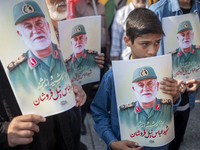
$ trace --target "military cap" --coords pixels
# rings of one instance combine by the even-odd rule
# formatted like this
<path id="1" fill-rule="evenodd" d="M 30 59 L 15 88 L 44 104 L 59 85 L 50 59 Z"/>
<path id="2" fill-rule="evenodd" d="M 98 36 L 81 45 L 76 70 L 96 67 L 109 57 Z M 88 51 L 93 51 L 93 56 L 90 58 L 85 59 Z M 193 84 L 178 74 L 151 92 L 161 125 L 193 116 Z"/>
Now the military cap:
<path id="1" fill-rule="evenodd" d="M 192 26 L 190 21 L 186 20 L 188 21 L 184 21 L 179 24 L 177 33 L 179 33 L 186 30 L 192 30 Z"/>
<path id="2" fill-rule="evenodd" d="M 81 24 L 74 26 L 72 30 L 71 37 L 71 38 L 77 35 L 83 34 L 87 34 L 86 33 L 84 26 Z"/>
<path id="3" fill-rule="evenodd" d="M 15 24 L 16 25 L 21 22 L 31 17 L 36 17 L 38 16 L 45 17 L 45 16 L 38 4 L 35 1 L 31 0 L 23 0 L 25 1 L 21 1 L 21 2 L 16 4 L 13 8 L 13 16 Z"/>
<path id="4" fill-rule="evenodd" d="M 138 68 L 134 71 L 133 75 L 133 79 L 132 83 L 135 82 L 145 79 L 151 79 L 149 78 L 153 79 L 157 79 L 157 77 L 153 68 L 149 66 L 145 66 L 143 67 Z"/>

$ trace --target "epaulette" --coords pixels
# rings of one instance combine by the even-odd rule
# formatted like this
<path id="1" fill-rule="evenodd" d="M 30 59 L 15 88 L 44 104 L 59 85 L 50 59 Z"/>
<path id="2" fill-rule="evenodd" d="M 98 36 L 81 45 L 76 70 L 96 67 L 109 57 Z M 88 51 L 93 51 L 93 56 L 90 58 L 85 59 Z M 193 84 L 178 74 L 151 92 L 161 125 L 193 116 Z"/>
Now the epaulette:
<path id="1" fill-rule="evenodd" d="M 134 107 L 134 102 L 133 102 L 129 104 L 122 105 L 118 108 L 120 108 L 120 110 L 125 110 L 129 108 Z"/>
<path id="2" fill-rule="evenodd" d="M 194 45 L 195 49 L 200 49 L 200 45 L 195 45 L 195 47 Z"/>
<path id="3" fill-rule="evenodd" d="M 14 61 L 13 61 L 10 63 L 9 64 L 7 67 L 9 71 L 12 71 L 23 62 L 27 60 L 26 54 L 24 52 L 23 54 Z"/>
<path id="4" fill-rule="evenodd" d="M 87 52 L 91 54 L 97 54 L 99 52 L 92 50 L 88 50 Z"/>
<path id="5" fill-rule="evenodd" d="M 178 49 L 174 50 L 170 53 L 172 54 L 176 54 L 178 51 Z"/>
<path id="6" fill-rule="evenodd" d="M 171 99 L 162 99 L 161 102 L 163 104 L 171 104 Z"/>
<path id="7" fill-rule="evenodd" d="M 70 55 L 67 59 L 66 58 L 64 62 L 67 63 L 72 57 L 72 55 Z"/>

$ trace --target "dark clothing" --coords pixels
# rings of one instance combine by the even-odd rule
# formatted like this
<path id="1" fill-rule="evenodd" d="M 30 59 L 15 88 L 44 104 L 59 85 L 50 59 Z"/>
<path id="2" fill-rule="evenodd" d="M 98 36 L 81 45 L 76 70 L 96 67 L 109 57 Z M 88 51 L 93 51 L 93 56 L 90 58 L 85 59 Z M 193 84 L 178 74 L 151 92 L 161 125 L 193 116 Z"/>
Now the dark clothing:
<path id="1" fill-rule="evenodd" d="M 74 148 L 75 144 L 78 146 L 80 144 L 74 142 L 75 135 L 76 134 L 72 133 L 75 129 L 78 134 L 80 127 L 79 118 L 75 118 L 80 114 L 73 112 L 79 112 L 74 110 L 78 108 L 74 108 L 70 110 L 56 115 L 54 115 L 46 118 L 46 122 L 44 123 L 39 123 L 40 132 L 35 134 L 33 138 L 33 142 L 32 143 L 27 145 L 17 146 L 12 149 L 16 150 L 20 149 L 21 150 L 57 150 L 55 149 L 64 150 L 77 150 L 77 148 Z M 0 148 L 1 150 L 5 150 L 9 149 L 8 145 L 7 136 L 7 131 L 9 123 L 13 118 L 19 115 L 21 115 L 21 112 L 16 100 L 4 71 L 1 62 L 0 65 L 0 79 L 1 77 L 0 86 Z M 74 113 L 74 116 L 70 115 Z M 73 131 L 72 130 L 71 126 L 72 128 L 73 126 Z"/>

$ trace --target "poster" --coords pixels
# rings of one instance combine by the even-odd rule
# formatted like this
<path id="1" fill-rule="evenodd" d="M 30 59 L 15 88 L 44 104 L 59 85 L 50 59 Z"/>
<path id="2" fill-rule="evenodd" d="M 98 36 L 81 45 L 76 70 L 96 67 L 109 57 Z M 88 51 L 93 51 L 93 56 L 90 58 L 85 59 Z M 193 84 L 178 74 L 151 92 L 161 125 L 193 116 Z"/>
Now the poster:
<path id="1" fill-rule="evenodd" d="M 82 85 L 89 83 L 95 82 L 100 80 L 100 67 L 99 69 L 97 62 L 96 64 L 95 57 L 100 53 L 101 39 L 101 17 L 99 16 L 91 16 L 87 17 L 84 17 L 67 20 L 61 21 L 59 21 L 59 28 L 60 44 L 62 52 L 64 57 L 65 63 L 67 66 L 68 73 L 70 77 L 72 83 L 74 83 Z"/>
<path id="2" fill-rule="evenodd" d="M 196 79 L 200 78 L 200 29 L 199 18 L 197 13 L 193 13 L 189 14 L 163 18 L 162 25 L 163 25 L 163 29 L 165 33 L 164 40 L 164 48 L 165 54 L 170 53 L 172 54 L 173 76 L 177 81 L 183 80 L 184 82 L 192 79 Z"/>
<path id="3" fill-rule="evenodd" d="M 23 114 L 36 114 L 44 116 L 50 116 L 67 110 L 71 108 L 76 104 L 72 85 L 68 76 L 61 52 L 57 47 L 57 42 L 53 26 L 49 17 L 45 2 L 40 0 L 4 0 L 1 1 L 0 10 L 1 17 L 0 24 L 0 55 L 2 63 L 11 85 L 20 108 Z"/>
<path id="4" fill-rule="evenodd" d="M 113 67 L 114 80 L 117 103 L 118 112 L 120 128 L 121 140 L 128 140 L 136 142 L 141 146 L 156 147 L 165 145 L 172 141 L 174 137 L 174 126 L 173 109 L 172 98 L 170 95 L 164 94 L 160 88 L 160 83 L 164 77 L 170 77 L 170 79 L 172 75 L 171 60 L 171 55 L 163 55 L 165 56 L 160 56 L 148 58 L 131 60 L 123 61 L 112 61 Z"/>

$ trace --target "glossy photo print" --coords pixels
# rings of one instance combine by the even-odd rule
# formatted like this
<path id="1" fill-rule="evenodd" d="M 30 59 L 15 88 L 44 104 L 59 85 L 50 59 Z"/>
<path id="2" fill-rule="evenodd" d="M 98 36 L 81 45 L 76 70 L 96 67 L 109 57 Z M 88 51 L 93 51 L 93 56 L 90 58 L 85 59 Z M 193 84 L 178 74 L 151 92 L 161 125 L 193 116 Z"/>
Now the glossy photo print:
<path id="1" fill-rule="evenodd" d="M 89 83 L 95 82 L 100 80 L 100 68 L 99 68 L 95 57 L 100 53 L 101 35 L 100 33 L 101 29 L 101 17 L 99 16 L 92 16 L 88 17 L 84 17 L 78 18 L 62 21 L 59 22 L 59 27 L 60 43 L 62 51 L 64 58 L 65 64 L 67 67 L 68 73 L 70 77 L 72 83 L 74 83 L 82 85 Z"/>
<path id="2" fill-rule="evenodd" d="M 10 82 L 19 106 L 23 114 L 38 114 L 44 116 L 50 116 L 67 110 L 71 108 L 75 105 L 75 99 L 72 86 L 63 59 L 61 52 L 58 48 L 58 44 L 51 21 L 48 15 L 48 11 L 44 0 L 4 0 L 1 1 L 0 10 L 1 17 L 0 24 L 0 51 L 1 61 Z"/>
<path id="3" fill-rule="evenodd" d="M 170 53 L 172 54 L 173 76 L 177 81 L 183 80 L 184 82 L 192 79 L 196 79 L 200 78 L 200 29 L 199 18 L 197 13 L 190 13 L 192 14 L 188 14 L 179 16 L 169 17 L 163 18 L 163 28 L 165 33 L 164 42 L 164 49 L 165 53 Z"/>
<path id="4" fill-rule="evenodd" d="M 161 56 L 148 58 L 131 60 L 125 61 L 112 61 L 113 68 L 115 88 L 117 103 L 119 120 L 120 128 L 121 140 L 128 140 L 136 142 L 143 146 L 156 147 L 168 144 L 174 137 L 174 128 L 173 107 L 173 103 L 171 95 L 164 94 L 160 88 L 160 83 L 164 77 L 172 77 L 171 59 L 171 55 Z"/>

